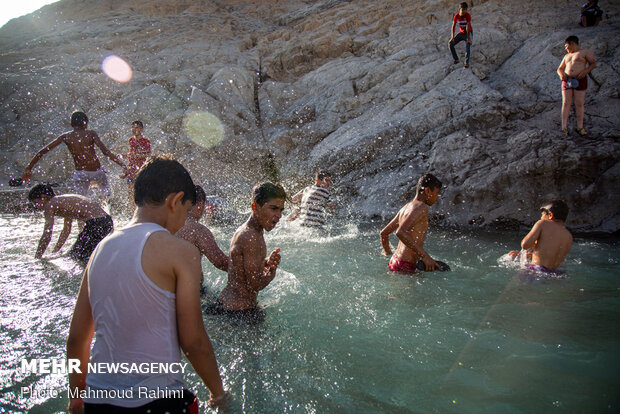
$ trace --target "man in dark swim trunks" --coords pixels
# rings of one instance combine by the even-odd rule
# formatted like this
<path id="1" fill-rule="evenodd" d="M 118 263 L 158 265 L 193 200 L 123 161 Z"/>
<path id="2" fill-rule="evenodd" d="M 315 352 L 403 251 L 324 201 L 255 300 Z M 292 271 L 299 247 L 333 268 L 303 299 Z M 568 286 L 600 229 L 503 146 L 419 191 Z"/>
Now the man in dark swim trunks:
<path id="1" fill-rule="evenodd" d="M 522 249 L 527 250 L 532 249 L 531 262 L 528 267 L 533 270 L 546 273 L 555 272 L 571 249 L 573 238 L 571 234 L 565 226 L 565 221 L 568 214 L 568 206 L 563 200 L 555 200 L 541 207 L 541 219 L 537 221 L 529 233 L 523 239 L 521 243 Z M 519 255 L 519 251 L 512 251 L 508 254 L 514 258 Z"/>
<path id="2" fill-rule="evenodd" d="M 86 197 L 75 194 L 68 194 L 56 196 L 50 184 L 39 184 L 32 188 L 27 198 L 36 209 L 44 211 L 45 227 L 36 252 L 35 257 L 41 259 L 51 240 L 55 216 L 64 218 L 64 226 L 53 251 L 58 252 L 62 247 L 70 234 L 73 220 L 85 221 L 85 226 L 78 236 L 77 240 L 70 252 L 70 256 L 83 264 L 86 263 L 99 242 L 113 231 L 113 220 L 97 203 Z"/>
<path id="3" fill-rule="evenodd" d="M 565 135 L 570 134 L 567 125 L 571 107 L 574 101 L 577 123 L 577 133 L 582 136 L 588 135 L 583 125 L 585 111 L 584 107 L 587 84 L 587 76 L 596 66 L 596 61 L 591 51 L 586 49 L 581 49 L 579 45 L 579 39 L 575 36 L 569 36 L 565 41 L 565 46 L 566 54 L 557 70 L 558 75 L 562 81 L 562 130 Z"/>
<path id="4" fill-rule="evenodd" d="M 388 256 L 392 255 L 388 267 L 392 271 L 403 273 L 417 273 L 416 262 L 421 259 L 425 266 L 425 271 L 432 271 L 436 269 L 440 269 L 440 265 L 423 249 L 425 238 L 428 228 L 428 207 L 433 205 L 437 201 L 442 184 L 434 175 L 426 173 L 420 177 L 417 186 L 415 198 L 404 206 L 387 226 L 379 233 L 384 255 Z M 395 231 L 399 241 L 398 247 L 393 255 L 389 243 L 389 235 Z"/>

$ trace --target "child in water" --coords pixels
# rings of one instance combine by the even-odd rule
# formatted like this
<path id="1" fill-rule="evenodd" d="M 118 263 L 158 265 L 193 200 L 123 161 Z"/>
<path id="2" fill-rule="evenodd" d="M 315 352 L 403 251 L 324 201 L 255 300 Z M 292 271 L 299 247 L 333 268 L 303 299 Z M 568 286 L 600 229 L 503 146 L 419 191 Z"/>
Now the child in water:
<path id="1" fill-rule="evenodd" d="M 428 207 L 433 205 L 437 201 L 442 184 L 434 175 L 428 173 L 421 176 L 417 185 L 415 198 L 404 206 L 400 210 L 392 220 L 380 233 L 380 238 L 384 255 L 388 256 L 392 255 L 388 267 L 391 271 L 411 274 L 417 272 L 417 262 L 421 259 L 424 264 L 424 270 L 429 271 L 442 268 L 441 264 L 437 262 L 425 251 L 423 247 L 428 227 Z M 395 231 L 399 241 L 398 247 L 393 255 L 389 243 L 389 235 Z"/>
<path id="2" fill-rule="evenodd" d="M 35 254 L 35 258 L 41 258 L 51 241 L 55 216 L 64 218 L 64 226 L 53 251 L 58 252 L 62 247 L 70 234 L 73 220 L 85 221 L 85 226 L 78 236 L 77 240 L 71 250 L 70 256 L 81 263 L 85 264 L 98 243 L 113 230 L 113 220 L 95 201 L 81 195 L 75 194 L 56 195 L 50 184 L 38 184 L 30 190 L 28 197 L 29 201 L 36 209 L 44 211 L 45 226 Z"/>
<path id="3" fill-rule="evenodd" d="M 544 272 L 554 272 L 562 263 L 572 246 L 573 237 L 565 226 L 565 222 L 568 214 L 568 206 L 563 200 L 554 200 L 553 201 L 541 207 L 541 219 L 537 221 L 530 231 L 523 239 L 521 243 L 522 250 L 532 250 L 531 255 L 531 263 L 527 265 L 533 270 Z M 515 259 L 519 255 L 519 251 L 512 251 L 508 254 Z"/>

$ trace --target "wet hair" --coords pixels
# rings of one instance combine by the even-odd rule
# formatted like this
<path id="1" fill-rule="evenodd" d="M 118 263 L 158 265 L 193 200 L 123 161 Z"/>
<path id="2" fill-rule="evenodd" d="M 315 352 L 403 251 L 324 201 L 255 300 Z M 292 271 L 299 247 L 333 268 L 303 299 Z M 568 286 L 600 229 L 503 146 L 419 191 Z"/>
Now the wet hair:
<path id="1" fill-rule="evenodd" d="M 467 2 L 461 2 L 460 4 L 460 8 L 467 9 L 468 9 L 468 5 Z"/>
<path id="2" fill-rule="evenodd" d="M 562 200 L 556 199 L 545 205 L 540 208 L 541 211 L 550 212 L 554 214 L 554 218 L 562 221 L 566 221 L 568 214 L 569 209 L 567 204 Z"/>
<path id="3" fill-rule="evenodd" d="M 274 184 L 270 182 L 264 182 L 255 185 L 252 190 L 252 202 L 262 206 L 268 201 L 272 199 L 287 199 L 287 195 L 285 191 L 282 186 L 278 184 Z"/>
<path id="4" fill-rule="evenodd" d="M 416 191 L 416 195 L 420 195 L 427 188 L 431 188 L 432 191 L 437 188 L 441 189 L 443 183 L 439 179 L 432 174 L 428 173 L 424 173 L 419 179 L 417 185 Z"/>
<path id="5" fill-rule="evenodd" d="M 144 126 L 142 122 L 143 121 L 135 120 L 137 121 L 133 121 L 131 125 L 134 126 L 134 125 L 140 127 L 140 128 L 144 128 Z"/>
<path id="6" fill-rule="evenodd" d="M 564 43 L 566 44 L 570 44 L 571 42 L 577 44 L 579 44 L 579 40 L 577 36 L 572 35 L 566 38 Z"/>
<path id="7" fill-rule="evenodd" d="M 53 197 L 55 196 L 55 192 L 50 184 L 38 184 L 31 189 L 28 195 L 28 200 L 31 202 L 37 199 L 41 198 L 41 196 L 46 195 Z"/>
<path id="8" fill-rule="evenodd" d="M 200 202 L 205 202 L 206 200 L 206 194 L 204 190 L 200 185 L 196 185 L 195 187 L 196 193 L 196 197 L 194 205 Z"/>
<path id="9" fill-rule="evenodd" d="M 319 170 L 318 170 L 315 177 L 317 180 L 321 180 L 321 181 L 328 177 L 332 178 L 331 177 L 331 173 L 330 172 L 326 170 L 321 169 Z"/>
<path id="10" fill-rule="evenodd" d="M 88 119 L 87 115 L 83 112 L 79 111 L 74 111 L 71 115 L 71 126 L 74 127 L 85 127 L 88 123 Z"/>
<path id="11" fill-rule="evenodd" d="M 177 161 L 170 156 L 166 155 L 151 157 L 140 169 L 134 183 L 134 201 L 138 208 L 146 204 L 161 205 L 171 193 L 185 192 L 181 202 L 191 201 L 195 205 L 196 193 L 195 186 L 188 171 Z"/>

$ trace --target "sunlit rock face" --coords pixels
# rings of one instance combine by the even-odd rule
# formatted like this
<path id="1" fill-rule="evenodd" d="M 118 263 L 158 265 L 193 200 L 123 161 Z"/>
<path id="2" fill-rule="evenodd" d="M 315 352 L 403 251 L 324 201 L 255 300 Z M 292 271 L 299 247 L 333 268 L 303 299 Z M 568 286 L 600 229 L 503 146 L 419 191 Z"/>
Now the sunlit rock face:
<path id="1" fill-rule="evenodd" d="M 19 174 L 42 144 L 68 129 L 69 114 L 76 109 L 85 111 L 105 144 L 118 154 L 126 152 L 131 120 L 142 119 L 154 153 L 173 153 L 188 166 L 194 178 L 220 195 L 246 204 L 251 186 L 260 179 L 278 179 L 292 192 L 307 184 L 318 167 L 332 170 L 341 215 L 353 213 L 369 218 L 389 219 L 403 203 L 413 197 L 418 176 L 426 171 L 435 173 L 446 184 L 439 201 L 431 210 L 442 225 L 481 226 L 509 223 L 531 224 L 538 216 L 538 207 L 549 198 L 562 197 L 570 204 L 569 227 L 583 231 L 619 231 L 619 183 L 620 79 L 620 22 L 605 18 L 598 28 L 579 28 L 579 9 L 563 0 L 475 1 L 470 10 L 475 35 L 470 69 L 454 65 L 446 44 L 458 1 L 336 1 L 275 1 L 62 0 L 33 14 L 10 22 L 0 30 L 0 79 L 1 173 L 3 181 Z M 564 136 L 560 131 L 561 90 L 556 70 L 564 54 L 563 40 L 572 33 L 580 37 L 582 47 L 591 49 L 598 60 L 587 91 L 585 125 L 590 137 Z M 56 149 L 41 161 L 33 179 L 59 181 L 68 178 L 74 169 L 65 149 Z M 608 15 L 620 15 L 619 4 L 604 3 Z M 118 56 L 127 66 L 118 61 L 103 67 L 105 57 Z M 104 161 L 113 177 L 118 167 Z M 463 42 L 456 49 L 464 55 Z M 201 135 L 200 119 L 206 124 Z"/>

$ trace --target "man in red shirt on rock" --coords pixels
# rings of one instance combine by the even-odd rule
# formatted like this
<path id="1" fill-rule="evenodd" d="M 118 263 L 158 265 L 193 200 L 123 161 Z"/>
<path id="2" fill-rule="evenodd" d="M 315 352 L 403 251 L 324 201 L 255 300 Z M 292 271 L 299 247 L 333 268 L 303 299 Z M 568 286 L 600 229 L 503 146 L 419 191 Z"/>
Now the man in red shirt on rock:
<path id="1" fill-rule="evenodd" d="M 459 63 L 459 59 L 454 46 L 462 41 L 466 41 L 466 61 L 464 65 L 465 69 L 469 67 L 470 56 L 471 52 L 471 46 L 473 39 L 473 32 L 471 24 L 471 16 L 468 12 L 468 5 L 465 1 L 460 4 L 459 12 L 454 15 L 451 31 L 451 37 L 449 43 L 449 47 L 453 57 L 455 65 Z M 458 23 L 459 31 L 456 36 L 453 34 Z"/>

